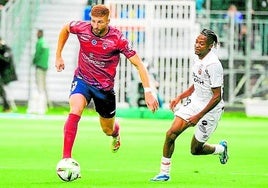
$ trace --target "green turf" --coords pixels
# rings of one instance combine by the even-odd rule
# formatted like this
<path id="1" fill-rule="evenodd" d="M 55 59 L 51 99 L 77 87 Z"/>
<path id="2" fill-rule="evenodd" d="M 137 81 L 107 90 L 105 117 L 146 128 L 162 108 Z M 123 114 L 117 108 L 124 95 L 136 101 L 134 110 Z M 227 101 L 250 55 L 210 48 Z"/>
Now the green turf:
<path id="1" fill-rule="evenodd" d="M 215 143 L 224 138 L 228 140 L 229 145 L 230 159 L 226 165 L 221 165 L 217 156 L 192 156 L 189 151 L 193 128 L 188 129 L 176 142 L 176 148 L 173 156 L 170 182 L 152 182 L 148 180 L 158 172 L 165 132 L 170 125 L 172 119 L 120 119 L 122 143 L 120 150 L 115 154 L 110 151 L 110 138 L 105 136 L 100 129 L 97 117 L 91 116 L 82 118 L 73 152 L 73 156 L 81 165 L 82 178 L 72 182 L 63 182 L 57 176 L 55 170 L 56 163 L 60 160 L 62 148 L 62 132 L 65 116 L 56 116 L 40 116 L 20 115 L 0 116 L 0 188 L 7 188 L 100 188 L 122 188 L 172 188 L 251 188 L 268 187 L 268 160 L 267 135 L 268 129 L 267 118 L 247 118 L 243 115 L 231 115 L 227 113 L 223 117 L 215 133 L 209 141 Z"/>

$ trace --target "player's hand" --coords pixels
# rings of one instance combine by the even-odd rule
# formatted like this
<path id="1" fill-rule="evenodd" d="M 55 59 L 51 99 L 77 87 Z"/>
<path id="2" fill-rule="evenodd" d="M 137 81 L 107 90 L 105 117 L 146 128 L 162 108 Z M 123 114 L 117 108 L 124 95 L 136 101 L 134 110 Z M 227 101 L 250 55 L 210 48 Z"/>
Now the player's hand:
<path id="1" fill-rule="evenodd" d="M 185 123 L 189 126 L 195 126 L 201 118 L 198 114 L 196 115 L 194 115 L 190 117 L 187 119 L 187 123 Z"/>
<path id="2" fill-rule="evenodd" d="M 60 58 L 56 58 L 55 66 L 57 71 L 58 72 L 62 72 L 60 71 L 64 70 L 65 66 L 64 61 L 60 56 Z"/>
<path id="3" fill-rule="evenodd" d="M 154 92 L 145 92 L 145 101 L 148 108 L 153 112 L 154 112 L 158 109 L 159 105 L 158 101 L 156 97 L 153 93 Z"/>
<path id="4" fill-rule="evenodd" d="M 175 98 L 170 101 L 170 102 L 169 106 L 172 111 L 174 111 L 174 110 L 176 106 L 176 105 L 182 100 L 178 97 Z"/>

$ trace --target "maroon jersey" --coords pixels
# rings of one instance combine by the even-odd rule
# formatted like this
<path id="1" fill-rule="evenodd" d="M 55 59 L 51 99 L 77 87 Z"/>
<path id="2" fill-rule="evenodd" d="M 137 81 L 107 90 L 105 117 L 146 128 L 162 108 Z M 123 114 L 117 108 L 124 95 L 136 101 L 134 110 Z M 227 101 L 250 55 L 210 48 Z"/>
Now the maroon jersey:
<path id="1" fill-rule="evenodd" d="M 130 46 L 128 41 L 119 30 L 113 27 L 109 26 L 109 31 L 105 36 L 101 37 L 95 36 L 92 32 L 92 27 L 90 22 L 78 21 L 74 21 L 70 23 L 70 32 L 77 35 L 78 39 L 80 43 L 80 48 L 78 60 L 78 66 L 75 71 L 75 75 L 81 77 L 88 83 L 95 86 L 100 89 L 107 90 L 113 89 L 114 85 L 114 80 L 116 73 L 116 69 L 120 59 L 120 53 L 124 54 L 128 58 L 133 57 L 136 53 Z"/>

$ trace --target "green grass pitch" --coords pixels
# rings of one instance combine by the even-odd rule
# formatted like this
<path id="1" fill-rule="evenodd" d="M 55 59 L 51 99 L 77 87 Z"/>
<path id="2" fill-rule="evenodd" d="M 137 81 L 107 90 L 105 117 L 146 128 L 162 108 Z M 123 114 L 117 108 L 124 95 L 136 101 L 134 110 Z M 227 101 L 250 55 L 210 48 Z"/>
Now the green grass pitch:
<path id="1" fill-rule="evenodd" d="M 171 119 L 129 119 L 125 118 L 119 119 L 121 126 L 122 145 L 118 153 L 112 153 L 110 149 L 110 138 L 103 134 L 98 123 L 98 118 L 93 116 L 83 117 L 80 122 L 78 133 L 74 147 L 73 156 L 81 165 L 82 178 L 72 182 L 63 182 L 57 177 L 55 169 L 57 162 L 61 159 L 62 147 L 62 133 L 65 116 L 46 116 L 46 118 L 26 115 L 0 116 L 0 188 L 103 188 L 179 188 L 260 188 L 268 187 L 268 138 L 268 118 L 249 118 L 227 114 L 223 116 L 216 131 L 209 141 L 211 143 L 217 143 L 222 139 L 228 140 L 230 159 L 226 165 L 221 165 L 217 156 L 213 155 L 207 156 L 191 156 L 190 151 L 190 143 L 194 128 L 189 129 L 177 139 L 175 151 L 172 159 L 171 180 L 167 182 L 150 182 L 149 179 L 158 173 L 165 133 L 172 121 Z"/>

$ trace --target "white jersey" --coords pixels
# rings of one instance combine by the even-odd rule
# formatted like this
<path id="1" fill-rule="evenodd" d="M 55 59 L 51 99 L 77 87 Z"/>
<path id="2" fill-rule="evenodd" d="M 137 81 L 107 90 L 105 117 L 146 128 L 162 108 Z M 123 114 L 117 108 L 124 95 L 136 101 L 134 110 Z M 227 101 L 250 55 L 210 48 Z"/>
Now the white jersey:
<path id="1" fill-rule="evenodd" d="M 185 101 L 185 103 L 175 110 L 174 114 L 179 117 L 186 121 L 192 116 L 197 114 L 202 111 L 211 99 L 213 95 L 212 88 L 221 87 L 222 89 L 221 95 L 223 92 L 223 69 L 221 64 L 218 58 L 213 52 L 209 52 L 201 61 L 197 56 L 193 59 L 192 72 L 192 82 L 194 85 L 194 91 L 190 97 Z M 219 120 L 223 111 L 224 103 L 222 99 L 216 106 L 202 117 L 196 125 L 195 132 L 195 138 L 200 142 L 205 143 L 210 137 L 215 130 L 217 126 Z"/>
<path id="2" fill-rule="evenodd" d="M 192 71 L 192 82 L 194 85 L 195 90 L 192 94 L 191 98 L 192 102 L 198 104 L 201 108 L 205 107 L 212 97 L 213 95 L 212 88 L 221 87 L 222 87 L 222 96 L 223 94 L 223 68 L 218 58 L 214 53 L 215 52 L 210 51 L 201 61 L 198 57 L 199 56 L 195 56 L 193 60 Z M 224 105 L 223 99 L 222 99 L 215 108 L 222 108 Z"/>

